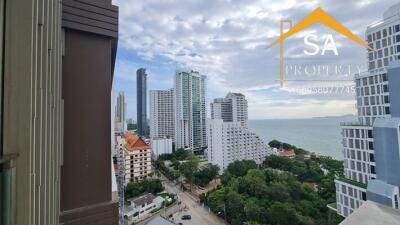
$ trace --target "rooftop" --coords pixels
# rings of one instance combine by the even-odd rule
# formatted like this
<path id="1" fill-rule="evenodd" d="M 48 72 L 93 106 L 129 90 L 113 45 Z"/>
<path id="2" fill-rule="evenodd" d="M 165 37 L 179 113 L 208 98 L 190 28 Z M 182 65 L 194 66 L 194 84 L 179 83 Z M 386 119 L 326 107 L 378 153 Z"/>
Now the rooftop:
<path id="1" fill-rule="evenodd" d="M 149 149 L 150 147 L 142 138 L 135 134 L 129 133 L 125 133 L 124 136 L 126 142 L 125 146 L 126 150 L 131 151 L 138 150 L 142 150 Z"/>
<path id="2" fill-rule="evenodd" d="M 174 225 L 176 224 L 172 223 L 165 219 L 159 216 L 157 216 L 151 220 L 147 223 L 145 224 L 148 225 Z"/>
<path id="3" fill-rule="evenodd" d="M 129 199 L 127 200 L 131 202 L 135 205 L 139 205 L 148 204 L 152 203 L 155 198 L 156 198 L 153 194 L 149 193 L 145 193 L 147 194 L 144 194 L 138 197 Z"/>
<path id="4" fill-rule="evenodd" d="M 400 211 L 380 204 L 371 201 L 367 201 L 364 203 L 348 217 L 342 222 L 338 225 L 378 225 L 376 224 L 383 225 L 400 225 Z"/>
<path id="5" fill-rule="evenodd" d="M 291 157 L 296 155 L 294 150 L 292 149 L 288 150 L 279 152 L 279 156 L 284 157 Z"/>

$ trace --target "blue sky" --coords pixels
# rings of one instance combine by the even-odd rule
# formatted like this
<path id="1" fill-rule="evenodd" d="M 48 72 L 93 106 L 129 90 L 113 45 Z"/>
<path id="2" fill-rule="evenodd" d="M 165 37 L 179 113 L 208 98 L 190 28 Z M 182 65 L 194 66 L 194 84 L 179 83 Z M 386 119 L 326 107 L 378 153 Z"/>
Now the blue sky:
<path id="1" fill-rule="evenodd" d="M 128 108 L 128 118 L 136 119 L 136 70 L 142 66 L 148 70 L 148 90 L 172 88 L 175 69 L 193 68 L 208 77 L 208 101 L 223 96 L 229 91 L 245 93 L 249 102 L 249 119 L 288 118 L 304 118 L 316 116 L 329 116 L 355 113 L 355 101 L 352 93 L 322 95 L 316 94 L 300 94 L 293 90 L 313 86 L 310 82 L 304 83 L 296 82 L 286 84 L 282 90 L 276 81 L 279 77 L 279 47 L 265 48 L 279 36 L 279 19 L 292 19 L 294 23 L 298 22 L 317 7 L 321 7 L 362 39 L 366 28 L 370 24 L 382 18 L 383 12 L 398 1 L 388 0 L 368 0 L 346 1 L 324 0 L 319 1 L 271 0 L 164 0 L 113 0 L 114 4 L 119 5 L 120 15 L 119 40 L 113 88 L 113 97 L 121 90 L 125 91 Z M 298 57 L 304 48 L 303 37 L 311 33 L 320 36 L 332 33 L 339 50 L 339 57 L 323 56 L 334 60 L 335 64 L 366 65 L 366 50 L 321 25 L 315 25 L 291 38 L 285 45 L 285 56 L 297 57 L 297 64 L 304 63 L 304 58 Z M 314 58 L 312 62 L 327 61 L 321 56 Z"/>

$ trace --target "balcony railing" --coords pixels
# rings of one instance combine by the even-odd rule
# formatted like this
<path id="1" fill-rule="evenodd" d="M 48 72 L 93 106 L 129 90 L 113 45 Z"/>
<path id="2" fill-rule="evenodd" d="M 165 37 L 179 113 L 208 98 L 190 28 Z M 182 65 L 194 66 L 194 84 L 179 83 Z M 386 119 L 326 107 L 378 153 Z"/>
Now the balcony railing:
<path id="1" fill-rule="evenodd" d="M 343 126 L 371 126 L 371 124 L 369 123 L 363 123 L 356 121 L 352 122 L 341 122 L 340 125 Z"/>
<path id="2" fill-rule="evenodd" d="M 16 204 L 15 202 L 16 192 L 15 194 L 16 183 L 15 160 L 18 156 L 17 154 L 6 154 L 0 157 L 0 224 L 9 225 L 15 225 L 15 208 Z"/>

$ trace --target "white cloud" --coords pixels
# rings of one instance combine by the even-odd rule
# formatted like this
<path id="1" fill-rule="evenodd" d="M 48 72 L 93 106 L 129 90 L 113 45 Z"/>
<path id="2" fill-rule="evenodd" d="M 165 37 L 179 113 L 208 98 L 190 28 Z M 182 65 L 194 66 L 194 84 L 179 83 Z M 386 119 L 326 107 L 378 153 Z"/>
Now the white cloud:
<path id="1" fill-rule="evenodd" d="M 156 56 L 162 56 L 180 65 L 193 68 L 208 76 L 209 89 L 211 94 L 218 94 L 229 91 L 240 91 L 246 94 L 250 102 L 250 116 L 255 118 L 281 116 L 285 117 L 314 116 L 318 115 L 345 114 L 354 111 L 353 96 L 349 95 L 327 99 L 318 95 L 310 96 L 302 102 L 301 107 L 286 110 L 282 107 L 275 106 L 265 111 L 265 106 L 271 105 L 271 101 L 265 101 L 265 94 L 261 94 L 256 90 L 265 89 L 277 86 L 279 64 L 277 59 L 279 51 L 278 47 L 265 49 L 279 34 L 279 22 L 281 18 L 290 18 L 295 23 L 319 6 L 323 8 L 361 37 L 367 25 L 380 18 L 386 8 L 391 5 L 393 1 L 386 0 L 378 1 L 344 1 L 324 0 L 320 1 L 272 0 L 187 0 L 183 1 L 175 0 L 114 0 L 115 4 L 119 5 L 120 15 L 120 47 L 136 52 L 142 58 L 148 60 L 155 60 Z M 340 61 L 357 64 L 365 62 L 365 50 L 337 35 L 335 39 L 340 47 L 341 54 Z M 286 44 L 286 53 L 293 53 L 298 52 L 298 44 L 303 34 L 298 34 Z M 317 31 L 332 32 L 317 25 L 306 32 L 313 32 Z M 297 96 L 292 93 L 286 101 L 299 101 Z M 286 90 L 274 89 L 285 96 Z M 121 71 L 121 79 L 125 76 Z M 322 106 L 318 103 L 326 101 Z M 121 66 L 129 62 L 122 62 Z"/>

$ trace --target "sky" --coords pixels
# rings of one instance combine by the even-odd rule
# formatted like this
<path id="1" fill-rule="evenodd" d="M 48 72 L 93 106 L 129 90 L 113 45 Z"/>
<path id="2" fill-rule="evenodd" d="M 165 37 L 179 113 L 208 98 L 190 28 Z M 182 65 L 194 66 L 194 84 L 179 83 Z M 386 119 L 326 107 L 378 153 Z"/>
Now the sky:
<path id="1" fill-rule="evenodd" d="M 223 97 L 229 92 L 240 92 L 246 95 L 249 105 L 249 119 L 302 118 L 355 114 L 355 98 L 351 88 L 353 84 L 352 77 L 356 71 L 365 70 L 367 57 L 365 48 L 320 24 L 316 24 L 286 40 L 284 54 L 286 65 L 296 66 L 307 65 L 311 68 L 327 65 L 333 68 L 350 66 L 352 72 L 329 75 L 329 79 L 341 81 L 318 82 L 327 79 L 320 74 L 314 77 L 306 77 L 294 74 L 293 70 L 288 72 L 286 79 L 298 81 L 285 82 L 284 87 L 279 87 L 279 45 L 270 47 L 271 43 L 280 36 L 280 19 L 291 19 L 294 26 L 319 6 L 363 40 L 367 26 L 382 19 L 383 12 L 398 2 L 393 0 L 318 0 L 302 1 L 286 0 L 113 0 L 114 5 L 119 6 L 119 39 L 113 86 L 113 95 L 114 103 L 118 91 L 124 91 L 127 104 L 127 117 L 136 120 L 136 70 L 141 67 L 146 68 L 148 75 L 148 90 L 160 90 L 172 88 L 175 69 L 193 69 L 207 76 L 207 106 L 214 98 Z M 328 35 L 331 35 L 337 47 L 338 55 L 329 50 L 323 55 L 308 56 L 304 54 L 304 49 L 313 50 L 310 46 L 305 45 L 304 37 L 311 34 L 317 36 L 312 41 L 322 49 Z M 325 87 L 325 94 L 304 92 L 321 87 Z M 313 81 L 300 82 L 304 79 Z"/>

